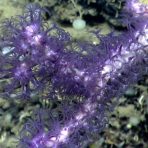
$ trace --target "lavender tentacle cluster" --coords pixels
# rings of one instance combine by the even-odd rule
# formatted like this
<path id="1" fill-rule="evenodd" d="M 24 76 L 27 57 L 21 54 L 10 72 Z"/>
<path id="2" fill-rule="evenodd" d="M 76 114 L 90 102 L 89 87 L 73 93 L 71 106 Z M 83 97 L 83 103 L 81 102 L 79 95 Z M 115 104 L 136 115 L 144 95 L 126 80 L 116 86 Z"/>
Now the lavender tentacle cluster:
<path id="1" fill-rule="evenodd" d="M 43 92 L 48 90 L 47 96 L 51 104 L 51 108 L 49 109 L 37 111 L 33 120 L 29 120 L 25 125 L 20 135 L 20 142 L 18 146 L 22 148 L 78 148 L 82 147 L 96 139 L 99 133 L 105 126 L 108 120 L 106 113 L 110 106 L 109 104 L 112 97 L 120 97 L 123 93 L 130 85 L 135 83 L 141 78 L 143 74 L 147 73 L 148 59 L 148 19 L 147 6 L 142 4 L 138 1 L 136 1 L 136 8 L 134 4 L 134 0 L 130 3 L 126 2 L 125 12 L 126 16 L 130 16 L 130 21 L 127 17 L 122 19 L 124 25 L 127 25 L 127 31 L 117 34 L 112 32 L 106 36 L 103 36 L 96 32 L 94 33 L 100 41 L 100 43 L 96 45 L 89 43 L 85 43 L 74 42 L 68 33 L 54 25 L 50 26 L 44 22 L 43 16 L 44 10 L 39 6 L 29 5 L 23 15 L 5 21 L 2 25 L 1 30 L 5 33 L 1 39 L 2 42 L 0 56 L 0 79 L 8 79 L 8 84 L 5 86 L 3 95 L 8 96 L 19 95 L 16 97 L 31 98 L 32 92 Z M 74 47 L 78 47 L 78 51 L 73 50 Z"/>

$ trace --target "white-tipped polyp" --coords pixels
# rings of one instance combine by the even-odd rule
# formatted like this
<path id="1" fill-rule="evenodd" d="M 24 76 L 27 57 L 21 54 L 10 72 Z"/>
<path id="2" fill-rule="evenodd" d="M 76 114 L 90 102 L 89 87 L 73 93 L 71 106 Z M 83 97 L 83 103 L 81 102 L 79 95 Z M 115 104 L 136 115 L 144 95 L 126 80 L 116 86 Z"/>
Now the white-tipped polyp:
<path id="1" fill-rule="evenodd" d="M 25 34 L 29 37 L 33 36 L 38 30 L 39 29 L 37 24 L 31 24 L 33 25 L 26 26 L 25 30 Z"/>
<path id="2" fill-rule="evenodd" d="M 145 12 L 145 15 L 148 15 L 148 1 L 146 4 L 146 0 L 145 1 L 143 0 L 130 0 L 127 2 L 129 5 L 130 9 L 134 12 L 138 14 L 142 14 L 140 13 L 144 14 Z"/>

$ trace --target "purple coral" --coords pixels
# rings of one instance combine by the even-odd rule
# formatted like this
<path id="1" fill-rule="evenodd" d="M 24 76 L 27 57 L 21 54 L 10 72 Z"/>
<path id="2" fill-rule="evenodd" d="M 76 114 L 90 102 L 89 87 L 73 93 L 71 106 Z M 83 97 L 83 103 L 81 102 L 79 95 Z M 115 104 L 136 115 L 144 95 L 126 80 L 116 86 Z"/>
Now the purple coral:
<path id="1" fill-rule="evenodd" d="M 59 57 L 60 53 L 64 52 L 64 43 L 70 40 L 69 34 L 64 32 L 63 30 L 54 25 L 49 28 L 44 21 L 42 15 L 43 11 L 41 7 L 37 5 L 30 5 L 26 10 L 22 16 L 18 16 L 9 20 L 4 21 L 2 25 L 2 31 L 6 34 L 1 39 L 3 42 L 2 46 L 0 70 L 1 72 L 0 77 L 3 78 L 7 75 L 9 75 L 10 84 L 7 85 L 5 91 L 9 95 L 15 93 L 17 88 L 21 88 L 22 90 L 21 94 L 27 99 L 30 95 L 27 93 L 34 90 L 40 91 L 38 88 L 44 88 L 44 77 L 47 77 L 47 72 L 49 77 L 51 75 L 55 72 L 56 67 L 55 64 Z M 50 35 L 52 31 L 56 31 L 54 35 Z M 6 50 L 10 50 L 5 54 Z"/>
<path id="2" fill-rule="evenodd" d="M 106 112 L 110 107 L 109 102 L 112 97 L 119 97 L 128 87 L 130 85 L 136 82 L 147 72 L 148 58 L 147 50 L 148 46 L 148 28 L 147 13 L 133 15 L 131 20 L 124 18 L 122 21 L 128 26 L 126 31 L 118 35 L 111 33 L 106 36 L 103 36 L 96 32 L 94 33 L 100 41 L 96 46 L 86 42 L 82 43 L 76 42 L 74 45 L 78 47 L 80 51 L 73 51 L 73 43 L 70 35 L 55 25 L 48 28 L 42 17 L 43 10 L 38 6 L 35 7 L 31 5 L 25 12 L 24 15 L 10 21 L 6 21 L 3 25 L 3 30 L 6 31 L 6 36 L 2 37 L 3 43 L 3 49 L 0 58 L 2 64 L 0 70 L 1 71 L 0 78 L 9 78 L 11 83 L 6 91 L 9 95 L 14 91 L 22 87 L 21 96 L 30 97 L 31 92 L 35 90 L 39 91 L 39 88 L 43 90 L 47 89 L 49 92 L 48 96 L 52 105 L 56 102 L 57 107 L 52 107 L 51 109 L 38 111 L 34 118 L 26 123 L 21 133 L 19 146 L 26 148 L 42 148 L 46 147 L 51 148 L 64 148 L 66 147 L 79 148 L 96 139 L 99 133 L 105 126 L 107 122 Z M 5 54 L 3 51 L 6 48 L 10 48 L 9 52 Z M 126 8 L 126 12 L 128 15 L 128 10 Z"/>
<path id="3" fill-rule="evenodd" d="M 90 89 L 91 93 L 89 93 L 89 97 L 87 98 L 81 103 L 76 103 L 77 109 L 73 108 L 71 114 L 65 120 L 60 119 L 56 120 L 56 124 L 58 123 L 59 127 L 51 135 L 50 133 L 52 129 L 47 132 L 42 132 L 36 137 L 32 137 L 29 140 L 30 143 L 39 145 L 42 143 L 41 147 L 47 147 L 51 148 L 53 147 L 58 148 L 65 147 L 69 147 L 69 144 L 74 144 L 72 148 L 77 148 L 82 147 L 88 142 L 95 139 L 95 135 L 97 137 L 97 133 L 103 129 L 107 122 L 107 119 L 105 113 L 108 108 L 108 104 L 109 100 L 113 97 L 119 97 L 128 87 L 130 85 L 136 82 L 143 74 L 147 72 L 147 66 L 148 62 L 147 58 L 148 58 L 146 53 L 147 47 L 140 44 L 137 38 L 137 43 L 133 42 L 136 40 L 132 40 L 127 44 L 122 44 L 122 47 L 116 50 L 115 55 L 113 54 L 111 58 L 104 63 L 101 73 L 96 77 L 94 85 L 94 89 Z M 120 41 L 124 34 L 120 35 L 122 36 L 118 36 Z M 48 125 L 54 125 L 47 121 L 43 121 L 48 123 Z M 93 72 L 90 76 L 91 79 L 94 74 Z M 73 103 L 71 102 L 71 108 Z M 37 137 L 38 141 L 35 140 Z M 68 107 L 70 105 L 67 105 L 67 109 Z M 63 109 L 63 107 L 60 108 Z"/>

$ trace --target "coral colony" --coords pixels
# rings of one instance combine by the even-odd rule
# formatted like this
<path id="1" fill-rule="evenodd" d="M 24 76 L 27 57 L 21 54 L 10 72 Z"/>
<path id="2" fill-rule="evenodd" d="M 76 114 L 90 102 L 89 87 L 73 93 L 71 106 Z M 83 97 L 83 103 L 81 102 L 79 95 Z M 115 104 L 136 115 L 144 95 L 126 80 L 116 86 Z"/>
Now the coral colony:
<path id="1" fill-rule="evenodd" d="M 111 98 L 115 97 L 119 98 L 131 84 L 136 83 L 143 75 L 147 73 L 148 67 L 148 5 L 137 0 L 132 0 L 125 2 L 125 6 L 119 17 L 122 23 L 127 29 L 121 33 L 114 33 L 114 31 L 105 36 L 101 35 L 99 31 L 93 32 L 100 42 L 99 44 L 93 44 L 86 42 L 74 42 L 70 35 L 56 25 L 49 26 L 43 19 L 44 10 L 39 5 L 29 5 L 26 9 L 23 15 L 4 21 L 1 26 L 1 30 L 2 34 L 0 42 L 1 46 L 0 59 L 0 79 L 7 79 L 2 95 L 9 98 L 19 98 L 28 100 L 39 93 L 44 94 L 43 98 L 49 100 L 50 106 L 49 108 L 40 109 L 34 113 L 34 118 L 29 120 L 24 126 L 20 133 L 20 141 L 17 147 L 24 148 L 83 148 L 89 143 L 98 138 L 98 134 L 106 125 L 108 121 L 106 113 L 111 109 Z M 73 50 L 77 48 L 78 50 Z"/>

